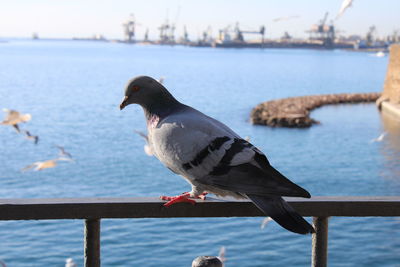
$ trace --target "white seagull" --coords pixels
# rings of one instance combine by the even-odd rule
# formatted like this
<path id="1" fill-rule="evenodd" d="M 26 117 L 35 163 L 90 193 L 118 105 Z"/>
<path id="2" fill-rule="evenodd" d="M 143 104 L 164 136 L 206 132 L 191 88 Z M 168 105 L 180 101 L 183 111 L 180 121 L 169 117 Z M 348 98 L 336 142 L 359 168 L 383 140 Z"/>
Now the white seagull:
<path id="1" fill-rule="evenodd" d="M 351 6 L 353 2 L 353 0 L 344 0 L 342 3 L 341 7 L 335 19 L 337 20 L 339 18 L 344 14 L 345 10 Z"/>
<path id="2" fill-rule="evenodd" d="M 191 191 L 175 197 L 160 197 L 164 200 L 168 200 L 166 206 L 179 202 L 185 202 L 196 203 L 191 198 L 204 198 L 205 193 L 211 193 L 221 196 L 231 196 L 239 199 L 248 198 L 268 216 L 272 218 L 283 227 L 290 231 L 301 234 L 314 233 L 313 227 L 296 212 L 281 196 L 287 196 L 311 198 L 310 194 L 304 189 L 292 182 L 271 166 L 266 157 L 261 151 L 245 140 L 224 124 L 188 106 L 181 103 L 172 96 L 164 86 L 151 77 L 139 76 L 129 81 L 125 89 L 125 97 L 120 105 L 121 110 L 130 104 L 138 104 L 142 106 L 147 122 L 148 140 L 155 156 L 168 168 L 175 173 L 182 176 L 193 186 Z"/>
<path id="3" fill-rule="evenodd" d="M 370 139 L 370 143 L 377 142 L 382 142 L 385 137 L 387 134 L 387 132 L 382 132 L 384 133 L 381 133 L 378 137 L 371 140 Z"/>
<path id="4" fill-rule="evenodd" d="M 145 139 L 146 144 L 144 146 L 144 150 L 145 154 L 149 156 L 153 156 L 153 152 L 148 140 L 148 136 L 144 133 L 140 131 L 137 130 L 133 131 Z"/>
<path id="5" fill-rule="evenodd" d="M 27 130 L 22 131 L 26 134 L 26 137 L 25 138 L 29 140 L 31 140 L 35 143 L 33 144 L 37 144 L 39 140 L 39 136 L 32 135 L 32 134 Z"/>
<path id="6" fill-rule="evenodd" d="M 77 265 L 72 258 L 67 258 L 66 261 L 65 267 L 77 267 Z"/>
<path id="7" fill-rule="evenodd" d="M 6 115 L 5 119 L 1 122 L 0 123 L 2 125 L 8 125 L 14 127 L 15 130 L 19 133 L 20 133 L 20 130 L 18 124 L 20 123 L 24 123 L 32 119 L 30 114 L 22 114 L 19 112 L 15 110 L 11 110 L 7 109 L 4 108 L 3 110 L 6 114 Z"/>

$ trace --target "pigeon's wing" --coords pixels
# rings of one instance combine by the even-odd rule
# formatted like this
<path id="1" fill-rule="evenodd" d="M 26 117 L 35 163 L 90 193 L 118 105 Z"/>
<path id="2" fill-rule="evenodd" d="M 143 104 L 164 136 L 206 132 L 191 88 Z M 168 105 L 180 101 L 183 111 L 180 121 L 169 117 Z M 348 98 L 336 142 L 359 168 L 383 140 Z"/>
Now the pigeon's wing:
<path id="1" fill-rule="evenodd" d="M 273 167 L 269 163 L 265 155 L 255 147 L 245 140 L 238 138 L 234 138 L 230 146 L 224 150 L 224 154 L 220 161 L 216 163 L 211 172 L 198 179 L 199 182 L 217 187 L 226 190 L 247 194 L 266 196 L 274 195 L 283 196 L 296 196 L 309 198 L 310 194 L 306 190 L 295 184 L 288 179 Z"/>
<path id="2" fill-rule="evenodd" d="M 201 184 L 214 186 L 221 189 L 245 194 L 290 196 L 311 197 L 308 192 L 290 181 L 270 165 L 265 155 L 250 143 L 240 137 L 228 127 L 220 122 L 193 109 L 189 109 L 185 112 L 171 117 L 167 120 L 155 131 L 149 131 L 149 135 L 155 151 L 155 155 L 169 168 L 186 177 L 190 177 Z"/>

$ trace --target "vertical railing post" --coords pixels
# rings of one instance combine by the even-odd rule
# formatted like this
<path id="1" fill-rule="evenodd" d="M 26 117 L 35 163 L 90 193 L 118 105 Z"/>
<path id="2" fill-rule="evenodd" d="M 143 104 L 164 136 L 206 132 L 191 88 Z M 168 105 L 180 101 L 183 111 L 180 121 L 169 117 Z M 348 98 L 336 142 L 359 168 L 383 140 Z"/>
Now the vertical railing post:
<path id="1" fill-rule="evenodd" d="M 313 217 L 314 229 L 315 227 L 315 232 L 312 236 L 312 267 L 326 267 L 327 265 L 328 242 L 328 217 Z"/>
<path id="2" fill-rule="evenodd" d="M 100 267 L 100 219 L 85 219 L 84 236 L 84 267 Z"/>

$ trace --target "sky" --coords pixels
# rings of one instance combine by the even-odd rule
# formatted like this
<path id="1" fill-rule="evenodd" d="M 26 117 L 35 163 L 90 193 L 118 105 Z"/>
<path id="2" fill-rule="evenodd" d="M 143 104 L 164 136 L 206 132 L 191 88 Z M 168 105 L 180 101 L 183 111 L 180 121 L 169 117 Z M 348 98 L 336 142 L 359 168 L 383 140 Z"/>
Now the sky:
<path id="1" fill-rule="evenodd" d="M 157 38 L 159 34 L 157 28 L 167 19 L 176 24 L 176 36 L 180 36 L 183 31 L 183 25 L 187 27 L 190 39 L 196 40 L 207 27 L 211 25 L 213 36 L 217 35 L 219 29 L 239 22 L 242 30 L 258 30 L 262 24 L 266 26 L 266 38 L 280 38 L 286 30 L 294 37 L 307 37 L 306 31 L 323 17 L 325 12 L 329 12 L 328 22 L 334 19 L 340 8 L 342 0 L 196 0 L 59 0 L 0 0 L 0 37 L 31 37 L 34 32 L 42 38 L 57 38 L 90 37 L 96 34 L 101 34 L 110 39 L 123 39 L 123 31 L 122 24 L 133 12 L 138 23 L 137 29 L 137 38 L 142 40 L 145 30 L 149 29 L 151 39 Z M 364 36 L 372 24 L 376 26 L 378 36 L 386 36 L 396 30 L 400 30 L 400 0 L 354 0 L 353 4 L 335 24 L 336 28 L 344 35 L 358 34 Z M 287 16 L 300 16 L 289 20 L 274 22 L 273 19 Z"/>

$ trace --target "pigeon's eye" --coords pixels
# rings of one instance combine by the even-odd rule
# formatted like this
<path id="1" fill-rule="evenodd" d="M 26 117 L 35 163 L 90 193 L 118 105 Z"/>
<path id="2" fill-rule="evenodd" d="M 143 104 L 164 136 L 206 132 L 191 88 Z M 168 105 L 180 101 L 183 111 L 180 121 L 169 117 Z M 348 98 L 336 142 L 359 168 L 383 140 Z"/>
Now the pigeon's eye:
<path id="1" fill-rule="evenodd" d="M 133 86 L 132 89 L 133 91 L 137 91 L 141 89 L 140 88 L 139 86 Z"/>

